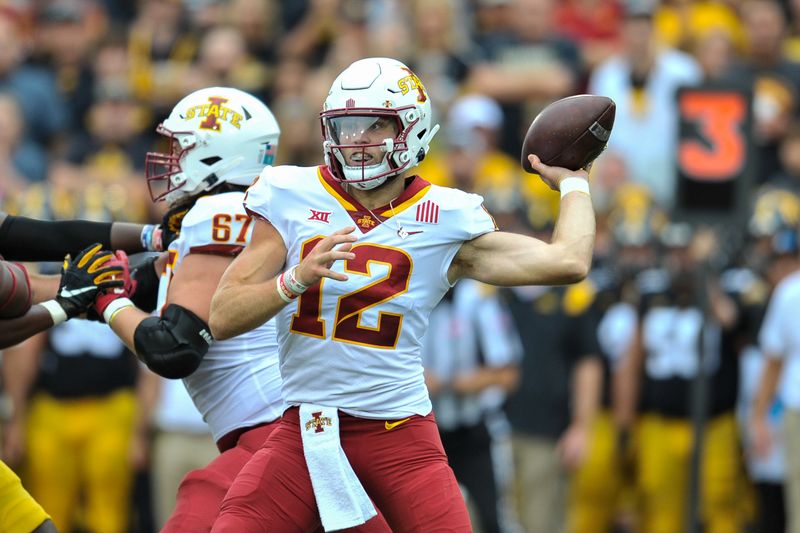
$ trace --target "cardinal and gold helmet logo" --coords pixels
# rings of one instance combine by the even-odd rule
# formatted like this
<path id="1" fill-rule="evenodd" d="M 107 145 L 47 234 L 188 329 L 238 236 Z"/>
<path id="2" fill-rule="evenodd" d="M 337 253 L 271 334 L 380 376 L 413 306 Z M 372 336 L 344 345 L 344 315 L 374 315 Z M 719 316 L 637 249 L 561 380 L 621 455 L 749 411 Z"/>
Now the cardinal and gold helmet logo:
<path id="1" fill-rule="evenodd" d="M 404 68 L 402 69 L 408 73 L 408 75 L 398 80 L 397 84 L 403 95 L 407 94 L 411 91 L 414 90 L 418 91 L 417 101 L 421 103 L 427 101 L 427 96 L 425 88 L 420 79 L 409 68 Z"/>
<path id="2" fill-rule="evenodd" d="M 224 122 L 238 129 L 241 129 L 241 122 L 244 116 L 230 108 L 223 105 L 224 103 L 229 102 L 227 98 L 211 96 L 208 99 L 209 103 L 189 107 L 184 114 L 184 119 L 189 120 L 198 117 L 206 117 L 199 125 L 199 129 L 215 131 L 220 132 Z"/>

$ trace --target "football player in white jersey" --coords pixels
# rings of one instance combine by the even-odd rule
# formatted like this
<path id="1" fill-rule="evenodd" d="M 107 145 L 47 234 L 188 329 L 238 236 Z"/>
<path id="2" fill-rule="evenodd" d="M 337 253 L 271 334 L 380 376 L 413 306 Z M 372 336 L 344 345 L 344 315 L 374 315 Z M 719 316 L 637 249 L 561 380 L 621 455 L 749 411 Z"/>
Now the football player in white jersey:
<path id="1" fill-rule="evenodd" d="M 353 63 L 335 79 L 321 114 L 326 165 L 314 168 L 266 167 L 246 195 L 245 207 L 253 216 L 252 243 L 228 267 L 212 300 L 209 322 L 214 338 L 230 338 L 257 327 L 276 316 L 284 397 L 289 406 L 276 430 L 237 477 L 225 499 L 212 532 L 311 531 L 321 523 L 328 531 L 342 509 L 363 511 L 361 492 L 365 492 L 395 532 L 426 531 L 472 531 L 464 502 L 442 448 L 424 380 L 420 349 L 430 311 L 458 278 L 466 277 L 501 286 L 570 283 L 584 278 L 590 269 L 595 228 L 586 171 L 546 167 L 533 155 L 530 162 L 551 187 L 562 190 L 560 215 L 550 244 L 527 236 L 498 231 L 480 196 L 434 185 L 408 173 L 425 155 L 438 126 L 432 124 L 430 99 L 420 80 L 406 65 L 389 58 L 368 58 Z M 319 436 L 337 435 L 340 449 L 317 446 Z M 347 482 L 347 502 L 344 489 L 328 491 L 330 478 Z"/>
<path id="2" fill-rule="evenodd" d="M 211 297 L 225 268 L 251 239 L 251 220 L 243 208 L 244 190 L 275 155 L 281 130 L 269 108 L 255 97 L 236 89 L 215 87 L 198 90 L 183 98 L 157 130 L 170 141 L 172 153 L 148 153 L 146 163 L 147 179 L 153 201 L 165 199 L 173 209 L 184 204 L 189 208 L 181 224 L 179 237 L 169 245 L 167 265 L 159 287 L 158 316 L 151 316 L 135 307 L 123 294 L 108 294 L 97 299 L 97 309 L 121 339 L 153 372 L 169 378 L 182 378 L 194 402 L 210 427 L 222 454 L 205 468 L 190 472 L 181 483 L 174 512 L 162 531 L 208 531 L 233 477 L 271 432 L 283 410 L 274 324 L 271 320 L 244 334 L 225 341 L 213 342 L 207 326 Z"/>

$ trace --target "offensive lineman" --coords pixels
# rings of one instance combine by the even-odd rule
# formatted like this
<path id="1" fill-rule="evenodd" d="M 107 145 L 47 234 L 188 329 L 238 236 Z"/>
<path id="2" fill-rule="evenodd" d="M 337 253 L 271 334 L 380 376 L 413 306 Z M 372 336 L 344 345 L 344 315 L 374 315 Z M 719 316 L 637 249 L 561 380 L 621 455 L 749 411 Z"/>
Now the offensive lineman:
<path id="1" fill-rule="evenodd" d="M 250 241 L 252 221 L 243 208 L 244 191 L 265 165 L 273 163 L 281 131 L 271 111 L 258 99 L 238 89 L 215 87 L 195 91 L 178 102 L 168 118 L 159 127 L 157 132 L 173 141 L 171 154 L 148 153 L 145 172 L 153 201 L 166 200 L 172 209 L 189 209 L 181 223 L 179 237 L 168 246 L 168 262 L 159 287 L 159 316 L 151 316 L 135 307 L 131 301 L 115 293 L 98 297 L 97 309 L 121 339 L 156 373 L 167 378 L 182 378 L 193 401 L 209 425 L 221 454 L 205 468 L 189 472 L 179 487 L 175 509 L 162 532 L 208 531 L 217 515 L 220 504 L 236 474 L 276 426 L 284 407 L 281 396 L 275 325 L 270 321 L 247 333 L 223 342 L 213 342 L 207 324 L 212 295 L 224 270 Z"/>

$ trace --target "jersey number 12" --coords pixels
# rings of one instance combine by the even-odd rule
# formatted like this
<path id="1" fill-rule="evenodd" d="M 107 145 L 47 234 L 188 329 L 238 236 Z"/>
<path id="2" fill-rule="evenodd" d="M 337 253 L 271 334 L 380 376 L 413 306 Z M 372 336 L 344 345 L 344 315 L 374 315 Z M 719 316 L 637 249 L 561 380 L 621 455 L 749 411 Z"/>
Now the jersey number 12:
<path id="1" fill-rule="evenodd" d="M 336 341 L 377 348 L 390 349 L 396 347 L 404 315 L 379 311 L 377 327 L 373 328 L 360 324 L 362 312 L 407 292 L 412 268 L 411 258 L 405 251 L 395 248 L 366 243 L 353 245 L 352 252 L 356 253 L 356 258 L 344 262 L 345 273 L 369 276 L 371 263 L 380 263 L 388 266 L 388 273 L 382 278 L 362 288 L 339 297 L 332 337 Z M 326 339 L 326 321 L 321 318 L 321 306 L 322 292 L 325 278 L 320 283 L 310 288 L 299 297 L 297 312 L 292 317 L 291 332 Z M 305 257 L 323 237 L 316 237 L 305 242 L 302 248 L 302 257 Z"/>

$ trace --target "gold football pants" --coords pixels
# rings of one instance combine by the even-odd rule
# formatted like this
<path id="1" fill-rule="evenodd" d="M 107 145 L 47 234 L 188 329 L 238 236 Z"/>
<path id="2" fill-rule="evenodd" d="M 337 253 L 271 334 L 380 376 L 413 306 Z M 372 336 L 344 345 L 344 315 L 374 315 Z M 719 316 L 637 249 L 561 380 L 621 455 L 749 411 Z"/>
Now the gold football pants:
<path id="1" fill-rule="evenodd" d="M 107 396 L 69 400 L 56 399 L 44 394 L 36 395 L 31 402 L 28 421 L 28 439 L 26 483 L 31 493 L 49 513 L 61 533 L 68 533 L 75 528 L 76 520 L 82 521 L 84 528 L 93 533 L 124 533 L 128 527 L 130 492 L 133 474 L 129 457 L 136 401 L 133 390 L 126 389 Z"/>
<path id="2" fill-rule="evenodd" d="M 610 531 L 620 507 L 621 496 L 623 492 L 630 492 L 631 488 L 625 489 L 625 477 L 623 473 L 621 452 L 618 448 L 618 434 L 610 412 L 602 411 L 597 416 L 592 426 L 588 454 L 583 463 L 573 474 L 570 481 L 568 519 L 567 532 L 572 533 L 605 533 Z"/>
<path id="3" fill-rule="evenodd" d="M 690 479 L 690 469 L 693 446 L 693 429 L 691 420 L 666 418 L 651 414 L 642 415 L 638 426 L 637 471 L 637 489 L 642 533 L 682 533 L 685 529 L 687 497 Z M 706 533 L 741 533 L 747 507 L 741 504 L 746 497 L 745 486 L 736 421 L 732 412 L 708 420 L 705 428 L 700 477 L 701 517 Z"/>

